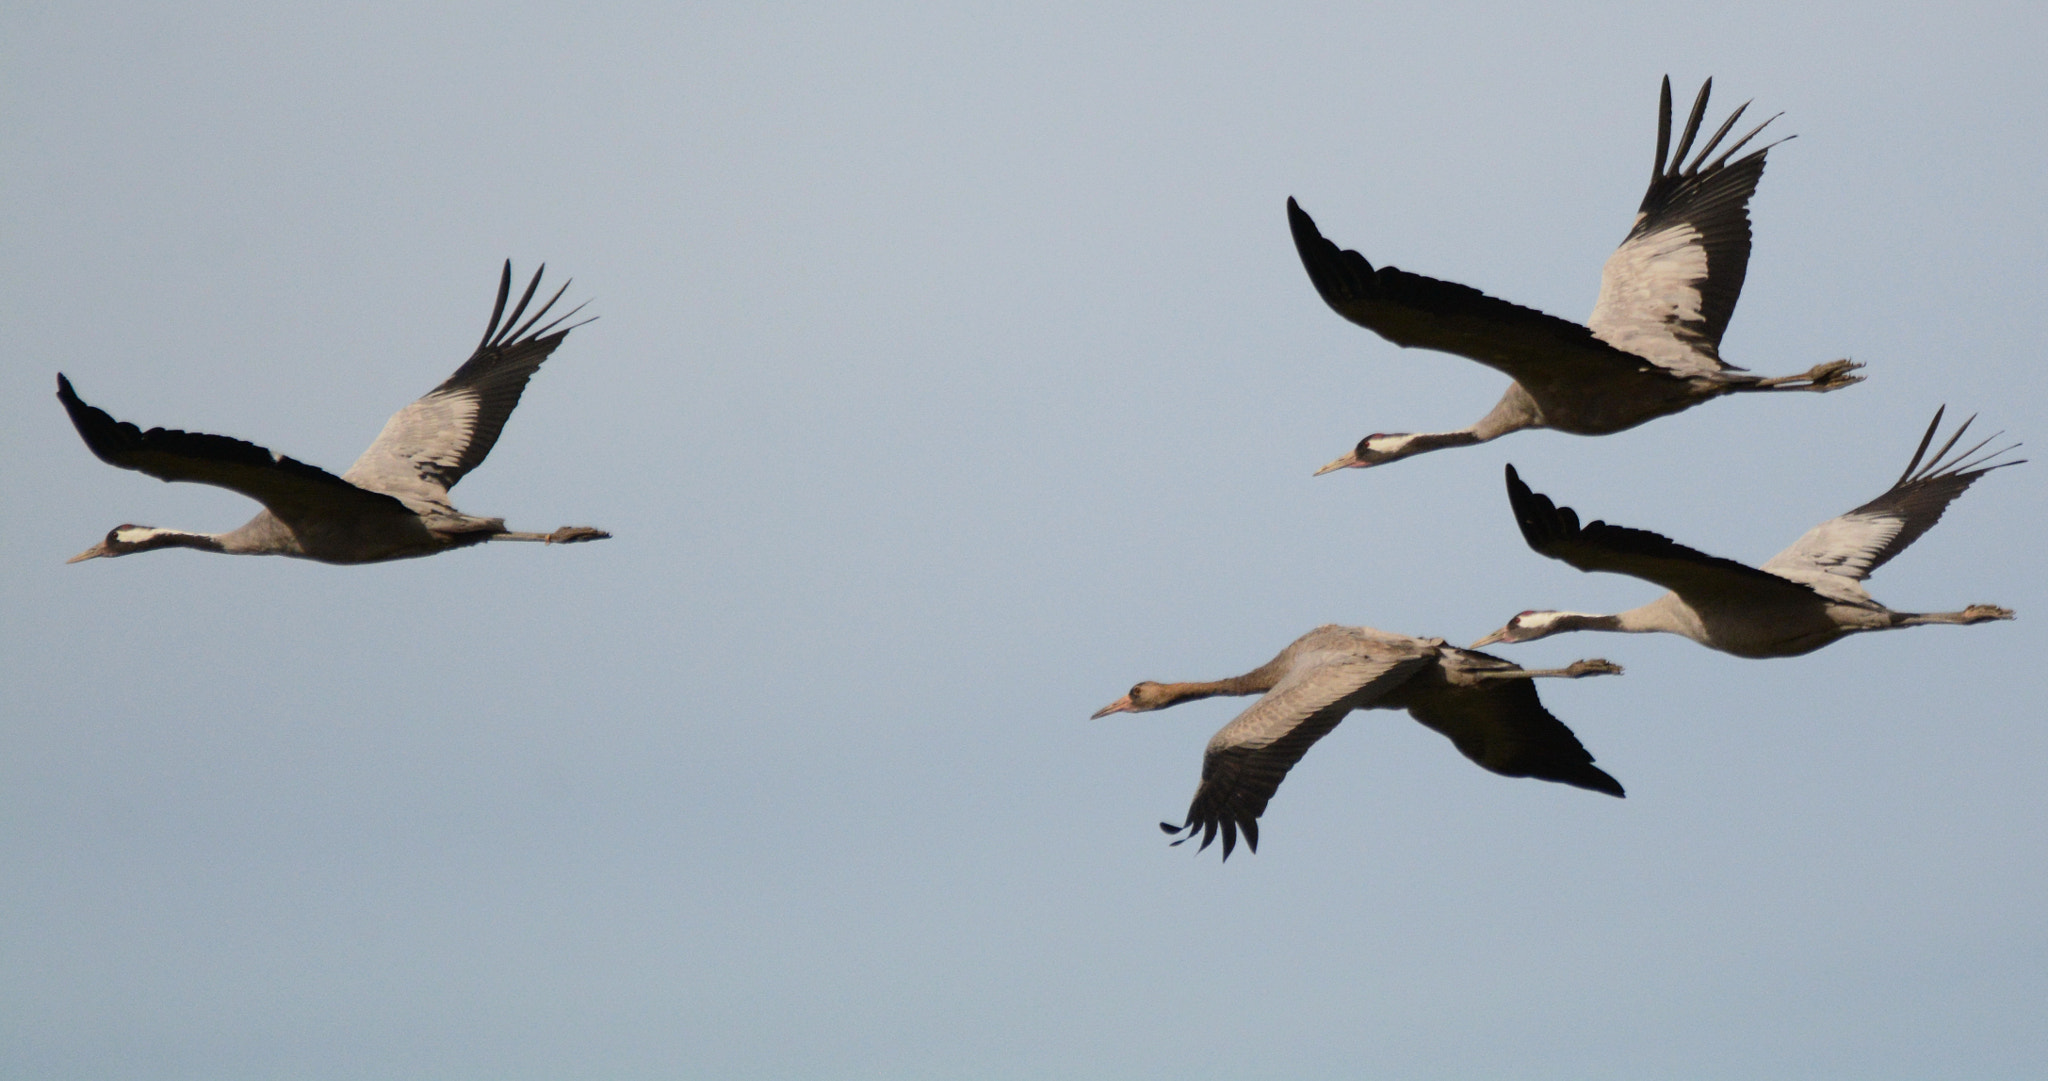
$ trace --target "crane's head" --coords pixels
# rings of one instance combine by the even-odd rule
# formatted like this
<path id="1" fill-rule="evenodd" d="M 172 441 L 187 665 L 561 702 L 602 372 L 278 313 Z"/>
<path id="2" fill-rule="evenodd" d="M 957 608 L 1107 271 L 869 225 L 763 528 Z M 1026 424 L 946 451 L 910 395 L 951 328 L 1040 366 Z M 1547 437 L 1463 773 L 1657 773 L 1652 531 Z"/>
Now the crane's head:
<path id="1" fill-rule="evenodd" d="M 69 559 L 66 563 L 74 563 L 97 557 L 114 557 L 165 546 L 171 543 L 172 532 L 153 527 L 130 524 L 123 524 L 109 531 L 103 541 Z"/>
<path id="2" fill-rule="evenodd" d="M 1411 433 L 1374 433 L 1360 440 L 1353 450 L 1317 470 L 1316 476 L 1346 468 L 1365 468 L 1401 459 L 1432 448 L 1418 441 L 1418 437 Z"/>
<path id="3" fill-rule="evenodd" d="M 1535 640 L 1563 631 L 1574 629 L 1568 620 L 1574 613 L 1544 610 L 1528 610 L 1517 614 L 1505 626 L 1475 642 L 1470 648 L 1476 649 L 1491 644 L 1503 642 L 1516 643 Z"/>
<path id="4" fill-rule="evenodd" d="M 1113 713 L 1126 712 L 1144 712 L 1164 708 L 1180 700 L 1180 696 L 1175 694 L 1169 686 L 1151 681 L 1143 681 L 1133 686 L 1128 694 L 1093 714 L 1091 719 L 1098 719 Z"/>

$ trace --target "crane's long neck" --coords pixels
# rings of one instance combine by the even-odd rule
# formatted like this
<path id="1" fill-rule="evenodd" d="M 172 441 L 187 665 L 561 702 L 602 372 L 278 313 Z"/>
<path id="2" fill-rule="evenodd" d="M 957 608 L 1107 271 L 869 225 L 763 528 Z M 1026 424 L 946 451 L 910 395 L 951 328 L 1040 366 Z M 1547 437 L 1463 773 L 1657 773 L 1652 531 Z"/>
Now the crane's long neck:
<path id="1" fill-rule="evenodd" d="M 1217 696 L 1244 696 L 1264 693 L 1272 689 L 1285 670 L 1277 660 L 1245 674 L 1220 680 L 1162 684 L 1162 697 L 1171 704 Z"/>
<path id="2" fill-rule="evenodd" d="M 1385 451 L 1393 458 L 1403 458 L 1436 450 L 1477 444 L 1497 436 L 1479 436 L 1476 425 L 1470 428 L 1440 432 L 1408 433 L 1391 439 Z"/>
<path id="3" fill-rule="evenodd" d="M 1620 613 L 1608 614 L 1594 614 L 1570 612 L 1550 613 L 1545 625 L 1545 634 L 1584 630 L 1630 633 L 1673 633 L 1699 641 L 1706 642 L 1705 631 L 1696 615 L 1673 595 L 1669 594 L 1655 601 Z"/>
<path id="4" fill-rule="evenodd" d="M 1645 632 L 1656 629 L 1638 625 L 1633 626 L 1624 618 L 1626 614 L 1596 614 L 1572 612 L 1555 612 L 1545 626 L 1546 631 L 1553 633 L 1587 630 L 1629 632 Z"/>
<path id="5" fill-rule="evenodd" d="M 215 552 L 232 552 L 238 550 L 228 543 L 234 533 L 222 534 L 183 531 L 151 527 L 132 527 L 115 531 L 111 538 L 119 543 L 123 554 L 166 548 L 186 548 Z"/>
<path id="6" fill-rule="evenodd" d="M 1397 449 L 1399 458 L 1444 448 L 1474 445 L 1490 441 L 1510 433 L 1528 428 L 1544 426 L 1541 410 L 1520 383 L 1513 383 L 1492 410 L 1473 424 L 1458 430 L 1409 434 Z"/>
<path id="7" fill-rule="evenodd" d="M 1518 383 L 1512 383 L 1490 412 L 1463 431 L 1469 443 L 1485 442 L 1515 431 L 1544 426 L 1545 420 L 1541 409 L 1529 392 Z"/>

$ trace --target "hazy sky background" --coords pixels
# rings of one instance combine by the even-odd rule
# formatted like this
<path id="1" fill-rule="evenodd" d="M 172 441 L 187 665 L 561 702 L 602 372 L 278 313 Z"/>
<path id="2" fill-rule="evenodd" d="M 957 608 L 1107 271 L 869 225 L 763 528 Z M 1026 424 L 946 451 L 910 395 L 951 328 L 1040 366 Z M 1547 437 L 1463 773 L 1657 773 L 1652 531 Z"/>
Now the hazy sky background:
<path id="1" fill-rule="evenodd" d="M 0 1075 L 27 1078 L 1084 1077 L 2023 1078 L 2048 1058 L 2044 496 L 2044 462 L 1991 475 L 1872 585 L 1907 610 L 2004 603 L 2019 622 L 1866 636 L 1798 660 L 1739 661 L 1672 637 L 1567 636 L 1499 652 L 1530 665 L 1607 655 L 1629 674 L 1541 688 L 1630 798 L 1487 775 L 1402 714 L 1359 714 L 1316 748 L 1272 802 L 1257 855 L 1171 850 L 1153 823 L 1184 814 L 1205 741 L 1242 703 L 1087 720 L 1134 681 L 1233 675 L 1324 621 L 1472 641 L 1523 608 L 1623 609 L 1657 592 L 1634 579 L 1582 575 L 1523 547 L 1500 487 L 1502 462 L 1578 509 L 1755 561 L 1891 483 L 1937 405 L 2048 447 L 2040 332 L 2048 267 L 2048 17 L 2039 5 L 1468 5 L 1044 6 L 965 16 L 955 6 L 15 4 L 0 16 L 0 310 L 10 341 L 1 377 Z M 1459 427 L 1490 408 L 1505 380 L 1467 360 L 1396 349 L 1327 310 L 1299 267 L 1282 212 L 1292 194 L 1346 247 L 1579 320 L 1648 180 L 1658 76 L 1670 72 L 1681 104 L 1712 74 L 1715 120 L 1749 97 L 1786 132 L 1751 208 L 1758 242 L 1725 355 L 1770 374 L 1850 355 L 1871 377 L 1846 393 L 1726 400 L 1607 439 L 1532 433 L 1362 472 L 1309 476 L 1367 432 Z M 367 568 L 174 552 L 64 565 L 120 522 L 223 531 L 256 509 L 238 495 L 111 470 L 87 453 L 52 396 L 57 370 L 121 419 L 237 435 L 336 471 L 475 345 L 505 256 L 522 275 L 541 260 L 600 316 L 557 352 L 457 504 L 531 530 L 594 523 L 617 539 L 565 549 L 504 545 Z"/>

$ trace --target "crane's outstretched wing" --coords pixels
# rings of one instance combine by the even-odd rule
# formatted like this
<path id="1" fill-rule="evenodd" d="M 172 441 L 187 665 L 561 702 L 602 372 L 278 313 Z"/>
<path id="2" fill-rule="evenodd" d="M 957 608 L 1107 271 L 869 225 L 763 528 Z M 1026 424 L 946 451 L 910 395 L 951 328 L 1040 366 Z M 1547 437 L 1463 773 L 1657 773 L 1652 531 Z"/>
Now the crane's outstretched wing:
<path id="1" fill-rule="evenodd" d="M 1959 453 L 1949 456 L 1974 418 L 1964 421 L 1925 465 L 1921 464 L 1941 422 L 1945 407 L 1939 408 L 1903 474 L 1885 493 L 1845 514 L 1819 524 L 1762 566 L 1766 570 L 1820 590 L 1861 600 L 1861 588 L 1847 585 L 1864 579 L 1928 531 L 1940 520 L 1947 506 L 1983 474 L 2025 460 L 1991 461 L 2019 444 L 1979 456 L 1996 434 Z"/>
<path id="2" fill-rule="evenodd" d="M 1400 346 L 1431 348 L 1479 361 L 1527 385 L 1619 377 L 1645 369 L 1645 358 L 1622 351 L 1596 337 L 1587 327 L 1487 295 L 1471 287 L 1402 271 L 1392 266 L 1375 268 L 1357 251 L 1341 249 L 1321 235 L 1310 216 L 1290 196 L 1287 210 L 1295 243 L 1309 277 L 1326 303 L 1337 313 Z"/>
<path id="3" fill-rule="evenodd" d="M 1585 571 L 1617 572 L 1646 580 L 1683 595 L 1745 595 L 1763 599 L 1813 600 L 1813 590 L 1776 574 L 1692 549 L 1653 532 L 1595 521 L 1582 527 L 1576 513 L 1570 507 L 1560 507 L 1544 495 L 1531 491 L 1509 463 L 1506 468 L 1506 481 L 1511 504 L 1526 542 L 1535 551 Z"/>
<path id="4" fill-rule="evenodd" d="M 545 268 L 539 268 L 509 318 L 503 318 L 511 284 L 510 260 L 506 261 L 491 321 L 475 353 L 438 387 L 392 416 L 372 444 L 343 476 L 349 482 L 409 500 L 445 507 L 447 490 L 483 461 L 493 447 L 531 376 L 578 324 L 562 327 L 582 306 L 536 328 L 569 285 L 568 281 L 521 325 L 520 320 L 534 296 Z"/>
<path id="5" fill-rule="evenodd" d="M 1224 860 L 1230 856 L 1241 831 L 1250 850 L 1257 851 L 1257 821 L 1290 769 L 1361 700 L 1370 701 L 1408 679 L 1418 667 L 1428 664 L 1435 650 L 1418 642 L 1410 648 L 1332 649 L 1304 655 L 1278 684 L 1213 736 L 1205 751 L 1202 778 L 1182 826 L 1160 825 L 1168 834 L 1188 833 L 1176 845 L 1201 833 L 1203 850 L 1222 832 Z"/>
<path id="6" fill-rule="evenodd" d="M 1749 105 L 1738 106 L 1687 165 L 1708 102 L 1712 80 L 1704 82 L 1674 153 L 1669 155 L 1672 113 L 1671 83 L 1666 76 L 1661 88 L 1658 138 L 1652 180 L 1628 236 L 1603 267 L 1601 292 L 1587 325 L 1598 339 L 1678 373 L 1708 373 L 1732 368 L 1720 359 L 1717 349 L 1744 284 L 1752 236 L 1746 208 L 1764 169 L 1769 144 L 1733 161 L 1729 159 L 1777 117 L 1767 118 L 1712 160 L 1708 160 Z"/>
<path id="7" fill-rule="evenodd" d="M 1482 676 L 1475 680 L 1454 680 L 1451 685 L 1413 698 L 1407 710 L 1418 722 L 1448 737 L 1462 754 L 1483 768 L 1503 776 L 1537 778 L 1624 797 L 1623 786 L 1610 775 L 1593 765 L 1595 760 L 1568 727 L 1545 709 L 1531 679 L 1485 679 L 1483 673 L 1521 671 L 1517 664 L 1476 651 L 1444 647 L 1445 666 Z"/>
<path id="8" fill-rule="evenodd" d="M 168 481 L 189 481 L 222 487 L 255 499 L 293 528 L 323 515 L 411 514 L 402 503 L 392 497 L 363 489 L 333 474 L 254 444 L 225 436 L 155 428 L 145 431 L 81 400 L 65 376 L 59 373 L 57 394 L 89 450 L 106 463 Z"/>

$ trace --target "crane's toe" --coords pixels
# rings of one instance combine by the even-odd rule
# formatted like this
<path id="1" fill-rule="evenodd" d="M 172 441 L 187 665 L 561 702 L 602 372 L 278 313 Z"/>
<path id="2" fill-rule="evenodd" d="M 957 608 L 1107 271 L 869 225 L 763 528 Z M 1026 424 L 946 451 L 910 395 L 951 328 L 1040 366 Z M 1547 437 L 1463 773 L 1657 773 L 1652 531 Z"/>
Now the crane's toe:
<path id="1" fill-rule="evenodd" d="M 1817 367 L 1809 373 L 1810 389 L 1823 392 L 1844 388 L 1864 380 L 1865 376 L 1853 374 L 1856 370 L 1861 369 L 1864 365 L 1845 359 L 1840 359 Z"/>
<path id="2" fill-rule="evenodd" d="M 2012 610 L 1997 606 L 1980 604 L 1968 607 L 1964 612 L 1964 616 L 1972 622 L 1977 622 L 1997 620 L 2012 620 L 2016 618 L 2016 614 Z"/>
<path id="3" fill-rule="evenodd" d="M 563 544 L 608 539 L 612 535 L 607 532 L 590 527 L 578 526 L 564 526 L 548 535 L 546 544 Z"/>

